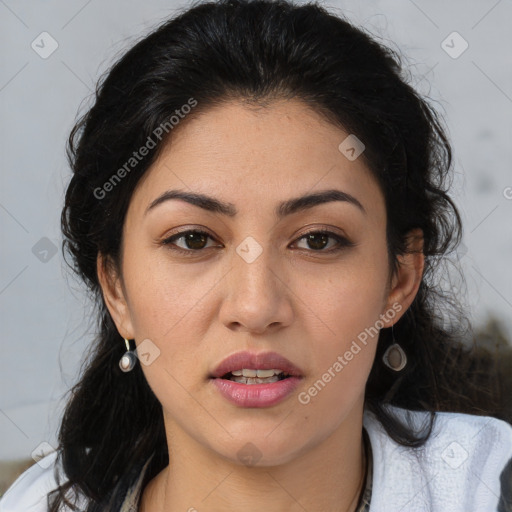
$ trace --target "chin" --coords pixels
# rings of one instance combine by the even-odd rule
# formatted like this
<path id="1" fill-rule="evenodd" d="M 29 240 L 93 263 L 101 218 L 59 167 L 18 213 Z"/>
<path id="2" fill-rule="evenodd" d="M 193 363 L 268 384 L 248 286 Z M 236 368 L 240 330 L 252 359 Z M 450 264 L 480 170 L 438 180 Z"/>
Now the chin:
<path id="1" fill-rule="evenodd" d="M 270 430 L 261 431 L 261 435 L 255 435 L 254 430 L 249 430 L 247 435 L 229 438 L 226 445 L 217 447 L 211 446 L 219 455 L 233 463 L 240 466 L 253 467 L 273 467 L 283 465 L 291 462 L 301 454 L 307 447 L 302 445 L 300 440 L 291 436 L 283 437 L 277 435 L 272 439 L 273 433 L 269 434 Z"/>

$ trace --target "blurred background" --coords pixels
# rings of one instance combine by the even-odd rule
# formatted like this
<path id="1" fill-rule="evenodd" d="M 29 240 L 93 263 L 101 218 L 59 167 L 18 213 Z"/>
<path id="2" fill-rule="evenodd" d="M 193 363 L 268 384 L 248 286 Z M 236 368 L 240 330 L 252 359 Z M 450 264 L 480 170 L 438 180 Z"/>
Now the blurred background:
<path id="1" fill-rule="evenodd" d="M 65 142 L 79 112 L 91 105 L 91 94 L 100 75 L 127 49 L 161 20 L 192 4 L 170 0 L 123 1 L 117 0 L 0 0 L 0 41 L 2 45 L 0 73 L 1 134 L 0 207 L 0 494 L 21 470 L 33 463 L 37 452 L 56 445 L 56 434 L 66 392 L 76 381 L 82 357 L 95 333 L 87 296 L 62 261 L 60 219 L 64 191 L 70 175 L 65 156 Z M 483 343 L 491 346 L 508 344 L 512 328 L 512 33 L 510 29 L 512 2 L 503 0 L 385 0 L 347 1 L 319 2 L 332 12 L 345 17 L 403 55 L 404 72 L 418 91 L 427 96 L 444 118 L 454 150 L 454 179 L 451 193 L 462 214 L 465 230 L 463 242 L 456 255 L 466 278 L 462 282 L 456 273 L 444 285 L 455 291 L 468 310 Z"/>

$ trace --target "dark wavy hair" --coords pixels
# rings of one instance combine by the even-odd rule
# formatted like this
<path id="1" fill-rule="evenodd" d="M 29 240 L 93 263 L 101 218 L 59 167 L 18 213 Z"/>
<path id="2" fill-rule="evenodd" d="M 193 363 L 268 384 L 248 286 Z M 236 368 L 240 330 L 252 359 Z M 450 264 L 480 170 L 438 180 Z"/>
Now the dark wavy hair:
<path id="1" fill-rule="evenodd" d="M 97 310 L 99 333 L 73 388 L 60 426 L 58 455 L 68 479 L 55 490 L 47 496 L 51 512 L 56 512 L 62 503 L 72 506 L 73 491 L 79 490 L 90 499 L 87 511 L 113 510 L 146 461 L 151 458 L 143 486 L 169 463 L 161 405 L 150 388 L 139 365 L 127 375 L 117 365 L 126 348 L 103 300 L 96 268 L 98 252 L 119 268 L 123 222 L 133 191 L 166 142 L 191 119 L 232 99 L 263 108 L 275 100 L 296 97 L 329 122 L 357 136 L 367 146 L 362 156 L 384 193 L 387 215 L 387 239 L 391 274 L 398 269 L 398 256 L 407 252 L 406 236 L 414 227 L 423 230 L 425 263 L 423 279 L 412 305 L 393 327 L 395 338 L 407 354 L 409 364 L 400 373 L 392 372 L 382 364 L 381 355 L 392 342 L 390 329 L 381 330 L 375 360 L 366 386 L 365 407 L 374 413 L 392 439 L 411 448 L 421 446 L 429 438 L 437 410 L 493 415 L 497 406 L 491 380 L 476 377 L 479 368 L 467 347 L 469 323 L 454 293 L 443 289 L 439 276 L 449 256 L 461 242 L 462 226 L 458 210 L 449 195 L 452 160 L 450 145 L 438 113 L 408 83 L 399 54 L 317 3 L 295 5 L 287 0 L 225 0 L 194 4 L 163 23 L 128 50 L 98 82 L 93 106 L 78 120 L 69 137 L 67 152 L 72 172 L 62 212 L 63 254 L 71 257 L 70 265 L 87 286 Z M 166 128 L 165 136 L 106 194 L 98 192 L 112 177 L 167 120 L 192 98 L 198 103 L 173 129 Z M 412 410 L 430 411 L 428 427 L 419 433 L 393 415 L 388 404 Z"/>

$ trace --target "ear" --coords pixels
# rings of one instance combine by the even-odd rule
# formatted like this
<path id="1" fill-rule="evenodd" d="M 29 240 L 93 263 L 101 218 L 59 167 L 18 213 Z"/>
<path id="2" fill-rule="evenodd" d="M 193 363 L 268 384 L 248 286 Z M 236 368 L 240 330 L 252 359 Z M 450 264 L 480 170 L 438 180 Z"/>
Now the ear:
<path id="1" fill-rule="evenodd" d="M 397 271 L 393 276 L 385 307 L 381 317 L 385 327 L 389 327 L 398 321 L 407 310 L 413 301 L 416 295 L 422 280 L 424 267 L 423 238 L 423 232 L 420 228 L 416 228 L 407 233 L 407 240 L 408 252 L 404 255 L 398 256 L 399 263 L 399 267 Z M 387 318 L 386 312 L 392 309 L 398 313 L 391 318 Z"/>
<path id="2" fill-rule="evenodd" d="M 98 279 L 101 287 L 104 300 L 119 333 L 123 338 L 130 339 L 136 338 L 134 331 L 128 304 L 126 298 L 126 293 L 118 270 L 110 258 L 98 253 L 97 262 L 97 269 Z"/>

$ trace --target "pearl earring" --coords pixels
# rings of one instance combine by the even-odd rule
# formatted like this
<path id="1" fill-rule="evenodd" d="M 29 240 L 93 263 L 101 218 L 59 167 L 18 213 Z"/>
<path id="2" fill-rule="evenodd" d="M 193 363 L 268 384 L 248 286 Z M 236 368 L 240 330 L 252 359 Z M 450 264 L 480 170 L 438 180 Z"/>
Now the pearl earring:
<path id="1" fill-rule="evenodd" d="M 127 350 L 124 355 L 120 358 L 119 365 L 120 369 L 124 372 L 132 371 L 136 363 L 137 359 L 136 353 L 130 349 L 130 344 L 128 339 L 124 339 L 126 344 Z"/>
<path id="2" fill-rule="evenodd" d="M 393 343 L 384 353 L 382 358 L 385 365 L 392 370 L 397 372 L 402 370 L 406 366 L 407 362 L 407 357 L 400 345 L 396 342 L 394 336 L 393 329 L 392 327 L 393 339 Z"/>

